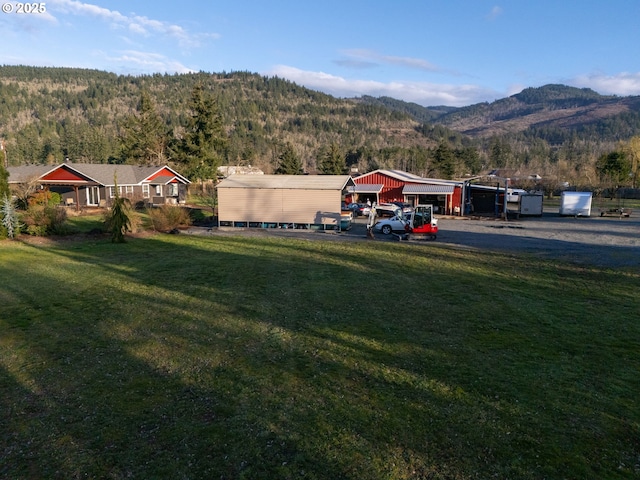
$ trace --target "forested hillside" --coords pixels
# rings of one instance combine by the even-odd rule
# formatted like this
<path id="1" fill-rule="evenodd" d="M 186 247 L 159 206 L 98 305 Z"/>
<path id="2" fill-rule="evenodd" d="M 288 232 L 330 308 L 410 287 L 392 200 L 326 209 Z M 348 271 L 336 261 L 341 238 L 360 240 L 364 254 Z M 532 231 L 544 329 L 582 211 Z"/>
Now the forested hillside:
<path id="1" fill-rule="evenodd" d="M 55 68 L 0 67 L 0 136 L 4 137 L 10 164 L 33 163 L 53 163 L 69 158 L 77 162 L 120 162 L 120 138 L 124 133 L 126 119 L 136 111 L 143 90 L 148 92 L 168 131 L 180 136 L 189 116 L 188 103 L 194 86 L 200 84 L 215 96 L 217 107 L 229 136 L 226 163 L 240 165 L 252 164 L 268 171 L 273 168 L 281 145 L 291 142 L 307 170 L 314 170 L 317 156 L 322 148 L 334 143 L 340 146 L 349 157 L 351 163 L 363 162 L 363 167 L 392 167 L 399 159 L 417 155 L 410 151 L 422 152 L 435 144 L 417 131 L 418 123 L 406 115 L 364 103 L 342 100 L 300 87 L 288 81 L 246 73 L 214 74 L 203 73 L 184 75 L 122 76 L 98 71 Z"/>
<path id="2" fill-rule="evenodd" d="M 183 138 L 192 113 L 190 107 L 191 95 L 197 85 L 213 97 L 227 137 L 221 163 L 256 166 L 268 172 L 276 171 L 284 152 L 298 157 L 304 172 L 322 171 L 328 157 L 340 156 L 344 168 L 355 167 L 364 172 L 377 168 L 397 168 L 423 175 L 456 177 L 504 167 L 580 182 L 592 181 L 598 158 L 618 148 L 619 144 L 640 133 L 640 97 L 603 97 L 592 91 L 553 86 L 526 90 L 509 98 L 459 109 L 448 107 L 427 108 L 388 98 L 339 99 L 301 87 L 289 81 L 245 72 L 139 76 L 125 76 L 93 70 L 15 66 L 1 66 L 0 71 L 0 137 L 4 142 L 7 161 L 12 165 L 28 163 L 57 163 L 67 158 L 77 162 L 132 162 L 136 160 L 125 155 L 124 142 L 131 132 L 131 119 L 140 114 L 141 100 L 146 94 L 153 111 L 157 112 L 166 134 L 168 145 Z M 168 147 L 159 158 L 169 163 L 178 161 Z"/>

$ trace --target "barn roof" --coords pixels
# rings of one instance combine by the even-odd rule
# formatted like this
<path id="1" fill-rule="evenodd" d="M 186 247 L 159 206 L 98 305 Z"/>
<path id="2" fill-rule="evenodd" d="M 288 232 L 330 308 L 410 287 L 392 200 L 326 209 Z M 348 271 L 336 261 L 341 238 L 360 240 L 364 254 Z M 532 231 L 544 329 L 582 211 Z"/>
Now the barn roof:
<path id="1" fill-rule="evenodd" d="M 357 178 L 359 183 L 365 183 L 365 178 L 374 174 L 381 174 L 400 181 L 413 184 L 416 183 L 442 184 L 447 185 L 460 185 L 465 182 L 458 180 L 450 180 L 430 178 L 421 177 L 411 173 L 400 170 L 392 170 L 380 169 L 362 175 Z"/>
<path id="2" fill-rule="evenodd" d="M 402 192 L 404 195 L 409 194 L 452 194 L 454 191 L 454 185 L 430 184 L 414 184 L 412 185 L 405 185 Z"/>
<path id="3" fill-rule="evenodd" d="M 349 188 L 349 191 L 356 193 L 380 193 L 384 187 L 384 184 L 357 184 Z"/>
<path id="4" fill-rule="evenodd" d="M 354 185 L 353 179 L 348 175 L 244 175 L 236 174 L 228 177 L 220 182 L 217 187 L 222 188 L 268 189 L 291 189 L 314 190 L 342 190 L 348 185 Z"/>

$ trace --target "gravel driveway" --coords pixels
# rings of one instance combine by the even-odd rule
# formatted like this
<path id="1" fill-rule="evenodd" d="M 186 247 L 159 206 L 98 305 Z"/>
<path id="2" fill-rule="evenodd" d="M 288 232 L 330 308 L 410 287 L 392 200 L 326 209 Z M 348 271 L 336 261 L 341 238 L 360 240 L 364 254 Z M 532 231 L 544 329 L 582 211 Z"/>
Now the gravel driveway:
<path id="1" fill-rule="evenodd" d="M 562 217 L 557 214 L 546 214 L 541 217 L 531 217 L 514 221 L 492 220 L 460 220 L 442 219 L 439 223 L 438 242 L 487 250 L 524 252 L 547 258 L 556 258 L 580 263 L 611 267 L 640 267 L 640 219 L 631 217 L 622 219 L 607 217 Z"/>
<path id="2" fill-rule="evenodd" d="M 515 220 L 455 218 L 439 218 L 437 243 L 480 250 L 522 252 L 546 258 L 555 258 L 577 263 L 608 267 L 640 267 L 640 217 L 638 213 L 629 218 L 599 217 L 560 217 L 557 212 L 546 212 L 542 217 L 528 217 Z M 280 229 L 189 229 L 188 234 L 227 234 L 291 236 L 313 239 L 366 240 L 366 218 L 358 218 L 350 231 L 338 233 L 328 233 Z M 397 241 L 397 236 L 376 234 L 376 239 L 382 241 Z M 426 240 L 407 243 L 426 244 Z"/>

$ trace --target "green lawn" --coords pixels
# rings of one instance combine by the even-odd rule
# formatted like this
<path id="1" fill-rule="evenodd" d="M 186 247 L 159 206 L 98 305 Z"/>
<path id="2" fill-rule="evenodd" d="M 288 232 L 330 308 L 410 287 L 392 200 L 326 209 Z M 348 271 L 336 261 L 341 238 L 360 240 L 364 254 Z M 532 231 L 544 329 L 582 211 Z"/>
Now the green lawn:
<path id="1" fill-rule="evenodd" d="M 100 239 L 36 246 L 13 241 L 0 241 L 0 479 L 126 479 L 631 479 L 640 476 L 640 272 L 589 268 L 524 256 L 487 254 L 451 249 L 433 242 L 423 245 L 380 242 L 157 235 L 119 245 Z"/>

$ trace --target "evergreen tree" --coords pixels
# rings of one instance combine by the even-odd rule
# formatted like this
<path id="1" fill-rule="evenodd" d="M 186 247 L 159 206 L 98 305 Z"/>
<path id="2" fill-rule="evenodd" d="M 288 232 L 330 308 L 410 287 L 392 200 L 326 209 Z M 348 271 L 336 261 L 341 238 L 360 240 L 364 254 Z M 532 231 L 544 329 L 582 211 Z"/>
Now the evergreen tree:
<path id="1" fill-rule="evenodd" d="M 347 169 L 345 156 L 341 152 L 339 147 L 336 143 L 332 143 L 325 151 L 321 152 L 321 159 L 319 169 L 322 174 L 335 175 L 341 175 L 345 173 Z"/>
<path id="2" fill-rule="evenodd" d="M 456 150 L 456 156 L 462 160 L 467 171 L 464 173 L 468 173 L 474 175 L 478 174 L 482 170 L 482 165 L 479 154 L 476 148 L 471 146 L 468 146 L 458 150 Z"/>
<path id="3" fill-rule="evenodd" d="M 9 187 L 8 182 L 9 174 L 5 167 L 5 160 L 6 158 L 4 148 L 4 144 L 2 140 L 0 140 L 0 144 L 2 147 L 0 150 L 0 198 L 2 198 L 9 195 Z"/>
<path id="4" fill-rule="evenodd" d="M 434 153 L 434 166 L 437 170 L 440 176 L 446 179 L 451 179 L 455 172 L 455 160 L 454 153 L 449 144 L 444 141 L 442 141 L 439 145 Z"/>
<path id="5" fill-rule="evenodd" d="M 191 115 L 189 119 L 185 134 L 174 150 L 176 160 L 183 165 L 185 175 L 191 179 L 202 181 L 217 178 L 217 168 L 223 163 L 228 145 L 228 139 L 216 101 L 210 93 L 204 92 L 202 85 L 198 83 L 193 89 L 190 103 Z"/>
<path id="6" fill-rule="evenodd" d="M 633 136 L 629 141 L 626 147 L 625 151 L 627 156 L 631 162 L 631 166 L 632 188 L 636 189 L 638 178 L 638 168 L 640 164 L 640 136 Z"/>
<path id="7" fill-rule="evenodd" d="M 611 181 L 611 186 L 616 188 L 629 181 L 632 171 L 632 167 L 631 163 L 627 158 L 625 152 L 615 151 L 601 156 L 596 163 L 596 169 L 600 177 L 603 182 Z"/>
<path id="8" fill-rule="evenodd" d="M 504 140 L 494 136 L 491 140 L 489 148 L 489 157 L 491 162 L 494 167 L 499 168 L 503 168 L 507 166 L 510 162 L 511 156 L 512 154 L 510 145 Z"/>
<path id="9" fill-rule="evenodd" d="M 166 150 L 168 138 L 165 125 L 159 116 L 148 92 L 143 90 L 137 107 L 137 111 L 126 119 L 123 126 L 124 131 L 121 136 L 121 159 L 123 163 L 147 165 L 156 165 L 166 162 Z"/>
<path id="10" fill-rule="evenodd" d="M 291 143 L 287 142 L 284 146 L 278 158 L 278 166 L 275 172 L 277 174 L 298 175 L 303 173 L 302 163 L 293 146 Z"/>
<path id="11" fill-rule="evenodd" d="M 106 228 L 112 235 L 111 239 L 113 243 L 123 243 L 126 241 L 125 236 L 128 231 L 131 231 L 131 221 L 132 209 L 129 199 L 119 195 L 119 191 L 117 181 L 114 182 L 115 199 L 114 197 L 112 205 L 106 216 Z"/>
<path id="12" fill-rule="evenodd" d="M 19 221 L 19 217 L 13 202 L 7 194 L 0 197 L 0 226 L 6 233 L 6 237 L 13 238 L 20 233 L 20 229 L 23 227 Z"/>

